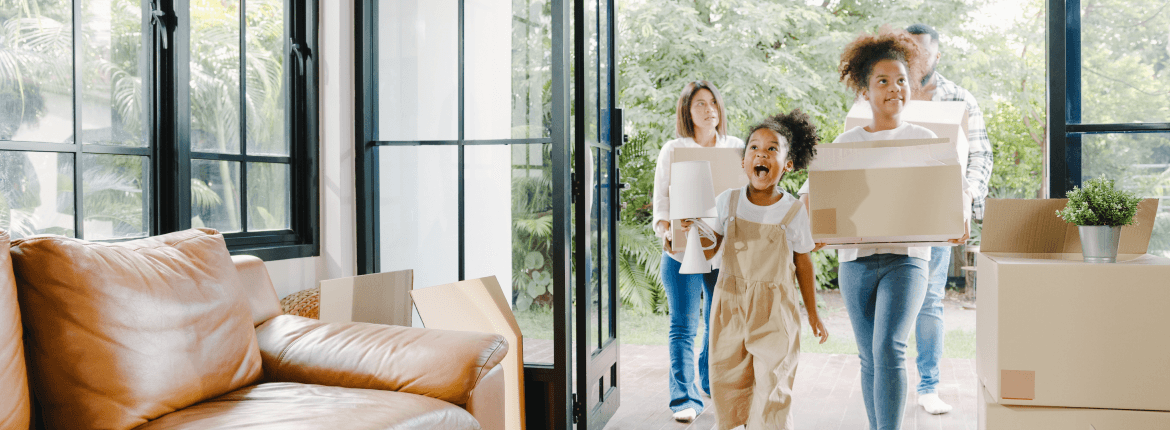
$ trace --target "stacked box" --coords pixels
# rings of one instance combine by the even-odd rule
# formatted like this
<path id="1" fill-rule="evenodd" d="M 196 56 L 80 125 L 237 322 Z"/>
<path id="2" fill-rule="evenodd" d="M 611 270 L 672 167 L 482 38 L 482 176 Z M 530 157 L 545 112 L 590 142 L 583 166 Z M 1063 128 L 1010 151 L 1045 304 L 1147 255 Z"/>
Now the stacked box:
<path id="1" fill-rule="evenodd" d="M 1124 227 L 1116 264 L 1084 263 L 1076 225 L 1068 225 L 1054 214 L 1066 204 L 1067 200 L 988 200 L 978 266 L 979 278 L 977 305 L 977 371 L 981 389 L 980 428 L 996 429 L 1085 428 L 1170 428 L 1170 336 L 1166 332 L 1170 322 L 1170 259 L 1146 254 L 1157 206 L 1155 198 L 1141 201 L 1135 225 Z"/>

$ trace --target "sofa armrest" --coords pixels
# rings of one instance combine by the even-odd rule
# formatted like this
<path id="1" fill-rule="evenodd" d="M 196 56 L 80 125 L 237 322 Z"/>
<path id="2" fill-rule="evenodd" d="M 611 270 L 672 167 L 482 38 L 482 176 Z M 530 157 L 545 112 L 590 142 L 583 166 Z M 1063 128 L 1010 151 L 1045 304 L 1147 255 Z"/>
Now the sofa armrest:
<path id="1" fill-rule="evenodd" d="M 280 315 L 255 328 L 266 378 L 271 381 L 300 383 L 406 392 L 440 399 L 464 407 L 480 380 L 503 359 L 508 347 L 504 337 L 494 334 L 415 328 L 362 323 L 324 323 L 316 320 L 290 315 Z"/>

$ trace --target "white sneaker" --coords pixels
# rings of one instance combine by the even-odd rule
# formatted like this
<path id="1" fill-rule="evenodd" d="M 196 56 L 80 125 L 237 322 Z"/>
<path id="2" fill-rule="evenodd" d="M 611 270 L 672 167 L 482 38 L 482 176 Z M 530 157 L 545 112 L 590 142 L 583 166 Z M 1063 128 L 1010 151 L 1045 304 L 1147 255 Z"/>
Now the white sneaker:
<path id="1" fill-rule="evenodd" d="M 938 414 L 943 414 L 948 412 L 953 408 L 951 406 L 941 400 L 936 393 L 927 393 L 918 395 L 918 404 L 924 408 L 926 412 L 937 415 Z"/>
<path id="2" fill-rule="evenodd" d="M 676 421 L 681 422 L 688 423 L 693 421 L 697 416 L 697 411 L 693 408 L 688 408 L 674 413 L 673 417 Z"/>

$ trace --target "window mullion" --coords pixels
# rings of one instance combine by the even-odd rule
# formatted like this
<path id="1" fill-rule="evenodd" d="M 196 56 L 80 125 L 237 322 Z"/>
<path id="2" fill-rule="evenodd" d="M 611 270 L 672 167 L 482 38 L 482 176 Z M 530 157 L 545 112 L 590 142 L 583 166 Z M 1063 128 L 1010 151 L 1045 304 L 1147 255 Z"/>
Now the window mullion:
<path id="1" fill-rule="evenodd" d="M 82 117 L 81 100 L 83 100 L 82 89 L 82 45 L 81 41 L 82 33 L 82 1 L 73 1 L 72 33 L 73 85 L 73 143 L 74 147 L 73 174 L 74 232 L 74 236 L 80 239 L 84 239 L 84 221 L 83 164 Z"/>

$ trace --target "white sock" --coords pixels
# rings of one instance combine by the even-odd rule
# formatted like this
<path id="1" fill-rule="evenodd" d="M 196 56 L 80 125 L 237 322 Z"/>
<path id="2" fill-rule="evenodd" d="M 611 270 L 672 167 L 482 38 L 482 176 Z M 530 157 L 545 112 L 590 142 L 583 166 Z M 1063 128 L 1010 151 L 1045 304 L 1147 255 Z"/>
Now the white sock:
<path id="1" fill-rule="evenodd" d="M 688 408 L 674 413 L 673 417 L 676 421 L 683 422 L 690 422 L 694 420 L 697 415 L 697 411 L 693 408 Z"/>
<path id="2" fill-rule="evenodd" d="M 927 393 L 918 395 L 918 404 L 924 408 L 929 414 L 943 414 L 948 412 L 953 408 L 951 406 L 941 400 L 936 393 Z"/>

